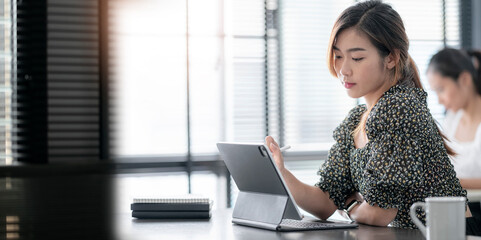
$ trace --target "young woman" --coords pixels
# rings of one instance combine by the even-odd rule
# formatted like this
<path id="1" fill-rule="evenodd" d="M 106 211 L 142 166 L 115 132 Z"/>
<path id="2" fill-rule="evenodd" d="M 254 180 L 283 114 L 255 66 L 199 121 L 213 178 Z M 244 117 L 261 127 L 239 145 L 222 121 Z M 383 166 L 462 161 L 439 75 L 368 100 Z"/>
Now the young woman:
<path id="1" fill-rule="evenodd" d="M 336 142 L 330 150 L 327 159 L 319 171 L 320 181 L 313 187 L 301 182 L 284 167 L 283 157 L 277 144 L 271 136 L 266 137 L 266 143 L 270 148 L 277 164 L 296 202 L 304 209 L 322 219 L 327 219 L 336 209 L 345 210 L 350 218 L 360 223 L 381 226 L 390 225 L 403 228 L 415 228 L 409 216 L 410 205 L 429 196 L 466 196 L 456 176 L 448 156 L 451 151 L 445 144 L 436 124 L 429 111 L 426 101 L 427 94 L 423 91 L 416 66 L 408 53 L 409 44 L 402 20 L 397 12 L 388 5 L 378 1 L 364 1 L 348 8 L 339 16 L 334 25 L 328 47 L 328 67 L 332 75 L 339 78 L 348 95 L 354 98 L 364 97 L 366 104 L 355 107 L 335 130 L 333 135 Z M 423 213 L 419 212 L 419 217 L 423 217 Z"/>
<path id="2" fill-rule="evenodd" d="M 445 106 L 447 113 L 444 125 L 444 130 L 447 136 L 451 141 L 450 145 L 457 154 L 452 159 L 452 163 L 463 187 L 469 189 L 481 189 L 481 73 L 480 69 L 481 57 L 481 52 L 471 51 L 466 52 L 461 50 L 447 48 L 442 50 L 433 56 L 430 61 L 427 73 L 428 79 L 432 89 L 437 93 L 439 102 Z"/>

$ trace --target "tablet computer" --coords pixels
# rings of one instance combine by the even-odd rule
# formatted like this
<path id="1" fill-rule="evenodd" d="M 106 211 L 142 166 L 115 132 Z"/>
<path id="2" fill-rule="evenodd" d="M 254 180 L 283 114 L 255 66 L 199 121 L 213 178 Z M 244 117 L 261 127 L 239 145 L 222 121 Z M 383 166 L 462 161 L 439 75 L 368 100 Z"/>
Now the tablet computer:
<path id="1" fill-rule="evenodd" d="M 283 179 L 281 174 L 276 165 L 269 149 L 263 143 L 216 143 L 220 153 L 240 192 L 233 210 L 233 222 L 239 224 L 281 231 L 326 229 L 358 227 L 354 224 L 321 221 L 323 222 L 296 222 L 302 220 L 302 216 L 296 203 Z M 292 223 L 299 226 L 295 228 Z"/>

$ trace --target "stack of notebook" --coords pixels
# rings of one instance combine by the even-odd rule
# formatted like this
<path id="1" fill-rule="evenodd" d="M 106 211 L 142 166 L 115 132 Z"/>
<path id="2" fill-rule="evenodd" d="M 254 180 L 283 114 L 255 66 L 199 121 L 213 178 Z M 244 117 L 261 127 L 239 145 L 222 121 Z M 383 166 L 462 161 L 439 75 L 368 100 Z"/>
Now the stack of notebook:
<path id="1" fill-rule="evenodd" d="M 134 198 L 133 202 L 131 205 L 132 217 L 142 219 L 207 219 L 211 217 L 211 211 L 213 201 L 208 198 L 188 196 L 187 197 L 165 198 Z"/>

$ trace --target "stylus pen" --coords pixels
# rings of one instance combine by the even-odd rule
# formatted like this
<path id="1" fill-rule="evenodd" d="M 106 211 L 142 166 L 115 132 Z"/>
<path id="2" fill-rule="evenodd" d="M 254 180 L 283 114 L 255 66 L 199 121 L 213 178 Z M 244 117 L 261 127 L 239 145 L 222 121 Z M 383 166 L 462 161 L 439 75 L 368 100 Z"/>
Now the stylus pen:
<path id="1" fill-rule="evenodd" d="M 283 152 L 291 148 L 291 146 L 289 145 L 287 145 L 281 148 L 280 149 L 281 152 Z"/>

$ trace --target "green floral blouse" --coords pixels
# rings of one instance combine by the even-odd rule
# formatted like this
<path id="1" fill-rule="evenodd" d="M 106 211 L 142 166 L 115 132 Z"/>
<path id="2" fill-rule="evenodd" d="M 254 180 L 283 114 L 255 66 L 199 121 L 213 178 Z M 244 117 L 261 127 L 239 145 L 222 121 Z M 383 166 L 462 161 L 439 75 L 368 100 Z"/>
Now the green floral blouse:
<path id="1" fill-rule="evenodd" d="M 370 205 L 376 204 L 382 208 L 398 208 L 398 213 L 391 226 L 406 228 L 416 228 L 410 219 L 409 212 L 410 206 L 417 201 L 421 201 L 430 196 L 466 196 L 466 191 L 462 189 L 445 149 L 442 138 L 438 132 L 435 122 L 428 109 L 426 99 L 427 93 L 420 89 L 396 85 L 391 88 L 382 96 L 369 114 L 366 124 L 366 131 L 369 141 L 363 148 L 356 149 L 352 133 L 359 123 L 361 116 L 366 110 L 366 105 L 360 105 L 351 110 L 349 114 L 335 130 L 333 136 L 336 142 L 329 151 L 327 159 L 318 172 L 320 179 L 316 186 L 329 193 L 330 197 L 339 209 L 343 209 L 346 200 L 353 192 L 358 191 Z M 418 214 L 421 219 L 426 218 L 421 210 Z"/>

